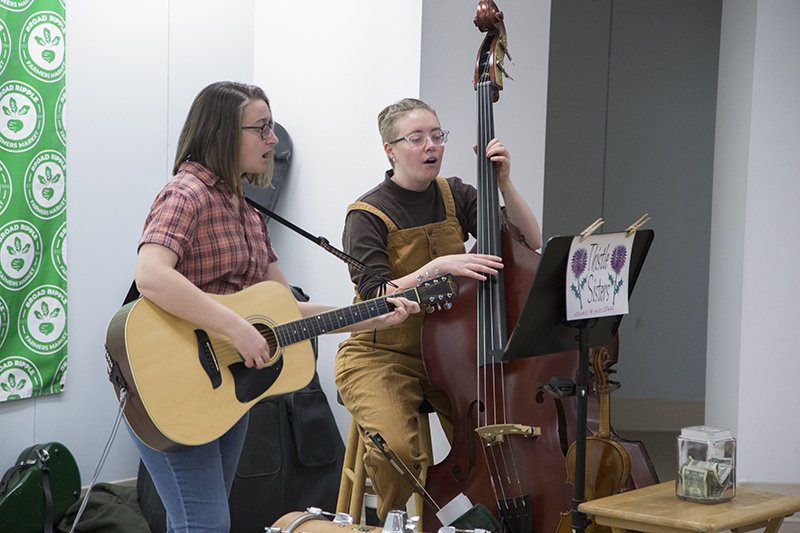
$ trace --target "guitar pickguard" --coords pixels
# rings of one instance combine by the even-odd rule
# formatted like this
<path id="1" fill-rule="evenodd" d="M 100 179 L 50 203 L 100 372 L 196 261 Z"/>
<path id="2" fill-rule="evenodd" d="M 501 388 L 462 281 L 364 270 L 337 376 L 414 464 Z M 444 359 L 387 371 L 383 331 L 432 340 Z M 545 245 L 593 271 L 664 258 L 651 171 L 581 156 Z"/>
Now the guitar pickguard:
<path id="1" fill-rule="evenodd" d="M 283 368 L 283 358 L 279 358 L 274 364 L 261 369 L 247 368 L 243 362 L 232 364 L 228 366 L 234 380 L 235 395 L 238 401 L 242 403 L 246 403 L 256 399 L 269 389 L 277 380 Z"/>

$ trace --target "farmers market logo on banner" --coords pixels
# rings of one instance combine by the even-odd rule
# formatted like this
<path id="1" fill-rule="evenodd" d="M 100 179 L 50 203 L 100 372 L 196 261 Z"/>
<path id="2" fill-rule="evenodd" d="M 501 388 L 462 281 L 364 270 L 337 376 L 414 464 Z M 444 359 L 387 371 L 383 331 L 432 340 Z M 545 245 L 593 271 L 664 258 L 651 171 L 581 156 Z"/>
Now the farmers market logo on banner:
<path id="1" fill-rule="evenodd" d="M 12 193 L 12 183 L 9 171 L 0 160 L 0 216 L 5 211 L 9 204 Z"/>
<path id="2" fill-rule="evenodd" d="M 66 160 L 59 152 L 52 150 L 46 150 L 36 155 L 29 165 L 25 175 L 25 196 L 29 207 L 36 216 L 43 219 L 50 219 L 60 214 L 66 207 L 65 181 L 66 171 Z"/>
<path id="3" fill-rule="evenodd" d="M 35 0 L 0 0 L 0 6 L 11 11 L 23 11 L 29 7 L 33 2 Z"/>
<path id="4" fill-rule="evenodd" d="M 62 392 L 66 381 L 68 348 L 67 317 L 67 175 L 66 152 L 67 148 L 66 33 L 65 0 L 0 0 L 0 402 Z"/>
<path id="5" fill-rule="evenodd" d="M 8 305 L 4 299 L 0 295 L 0 347 L 1 349 L 6 339 L 9 327 L 10 314 Z"/>
<path id="6" fill-rule="evenodd" d="M 38 369 L 29 359 L 17 356 L 13 356 L 0 361 L 0 401 L 12 400 L 32 397 L 34 394 L 39 395 L 42 389 L 42 377 Z"/>
<path id="7" fill-rule="evenodd" d="M 67 277 L 67 263 L 66 259 L 67 255 L 66 228 L 66 221 L 57 230 L 52 242 L 51 251 L 53 264 L 61 278 L 66 281 Z"/>
<path id="8" fill-rule="evenodd" d="M 67 358 L 66 354 L 58 364 L 54 377 L 50 384 L 50 390 L 44 392 L 55 393 L 63 392 L 66 385 Z"/>
<path id="9" fill-rule="evenodd" d="M 11 40 L 8 28 L 2 19 L 0 19 L 0 74 L 2 74 L 8 64 L 11 53 Z"/>
<path id="10" fill-rule="evenodd" d="M 62 144 L 66 147 L 66 88 L 63 87 L 59 95 L 56 107 L 55 126 L 58 137 Z"/>
<path id="11" fill-rule="evenodd" d="M 60 80 L 65 74 L 65 22 L 61 16 L 53 12 L 42 11 L 34 14 L 23 24 L 19 48 L 20 58 L 25 69 L 34 77 L 45 82 L 50 83 Z"/>
<path id="12" fill-rule="evenodd" d="M 38 272 L 41 264 L 42 248 L 41 236 L 36 227 L 24 220 L 17 220 L 0 227 L 0 285 L 14 291 L 20 290 L 30 283 Z"/>
<path id="13" fill-rule="evenodd" d="M 45 114 L 41 96 L 34 88 L 20 81 L 9 81 L 0 86 L 0 107 L 2 111 L 2 117 L 0 117 L 0 146 L 11 152 L 22 152 L 31 149 L 39 140 L 42 134 Z"/>
<path id="14" fill-rule="evenodd" d="M 52 354 L 58 352 L 67 342 L 66 311 L 67 295 L 61 288 L 54 286 L 42 286 L 31 292 L 25 299 L 21 309 L 18 323 L 20 339 L 33 351 L 42 354 Z"/>

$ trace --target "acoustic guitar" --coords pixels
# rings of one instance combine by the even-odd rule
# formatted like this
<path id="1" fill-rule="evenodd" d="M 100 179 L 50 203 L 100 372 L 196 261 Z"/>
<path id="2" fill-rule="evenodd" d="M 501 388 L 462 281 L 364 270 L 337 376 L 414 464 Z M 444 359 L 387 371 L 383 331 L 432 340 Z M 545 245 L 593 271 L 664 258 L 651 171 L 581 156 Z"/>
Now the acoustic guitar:
<path id="1" fill-rule="evenodd" d="M 231 295 L 209 295 L 251 322 L 267 340 L 272 358 L 263 369 L 248 368 L 234 346 L 227 337 L 202 329 L 165 311 L 146 298 L 141 298 L 122 307 L 110 321 L 106 336 L 106 350 L 111 380 L 118 398 L 123 387 L 128 391 L 124 414 L 130 427 L 145 444 L 160 451 L 177 451 L 185 447 L 205 444 L 223 435 L 257 402 L 266 397 L 299 390 L 309 383 L 316 370 L 311 338 L 391 312 L 395 307 L 386 301 L 388 297 L 404 297 L 430 308 L 457 298 L 459 289 L 456 278 L 449 274 L 425 282 L 416 287 L 305 318 L 301 314 L 294 297 L 287 287 L 277 282 L 265 281 Z"/>

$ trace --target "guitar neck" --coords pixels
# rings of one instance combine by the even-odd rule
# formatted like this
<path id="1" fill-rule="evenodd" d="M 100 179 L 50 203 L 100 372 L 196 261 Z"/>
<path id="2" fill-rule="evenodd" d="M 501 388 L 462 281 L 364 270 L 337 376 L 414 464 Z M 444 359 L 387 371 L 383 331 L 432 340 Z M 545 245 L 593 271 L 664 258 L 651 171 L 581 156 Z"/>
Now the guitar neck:
<path id="1" fill-rule="evenodd" d="M 404 297 L 411 301 L 420 302 L 419 295 L 416 288 L 411 288 L 391 295 L 372 299 L 345 307 L 322 313 L 274 327 L 275 336 L 280 345 L 286 346 L 306 340 L 361 322 L 389 313 L 394 310 L 395 306 L 387 302 L 387 298 Z"/>

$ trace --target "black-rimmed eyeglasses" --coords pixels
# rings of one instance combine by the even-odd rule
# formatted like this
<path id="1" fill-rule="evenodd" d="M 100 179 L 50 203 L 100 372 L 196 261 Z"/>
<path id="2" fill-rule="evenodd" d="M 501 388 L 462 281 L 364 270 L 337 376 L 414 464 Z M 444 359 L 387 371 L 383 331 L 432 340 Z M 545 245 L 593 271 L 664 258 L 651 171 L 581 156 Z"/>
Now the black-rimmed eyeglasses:
<path id="1" fill-rule="evenodd" d="M 261 126 L 246 126 L 241 129 L 249 129 L 260 130 L 260 136 L 262 140 L 267 140 L 271 131 L 274 131 L 274 121 L 270 120 L 269 122 Z"/>

